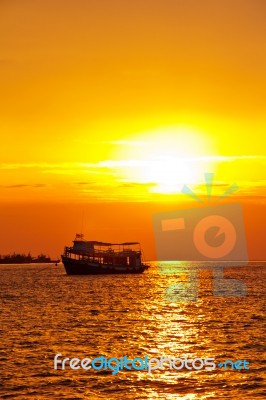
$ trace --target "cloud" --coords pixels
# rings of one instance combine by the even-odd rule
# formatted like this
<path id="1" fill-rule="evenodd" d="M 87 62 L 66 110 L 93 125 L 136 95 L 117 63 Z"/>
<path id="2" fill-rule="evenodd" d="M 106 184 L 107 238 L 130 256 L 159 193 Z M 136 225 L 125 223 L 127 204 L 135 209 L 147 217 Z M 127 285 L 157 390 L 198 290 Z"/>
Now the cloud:
<path id="1" fill-rule="evenodd" d="M 78 163 L 3 163 L 1 164 L 0 165 L 0 169 L 4 170 L 31 169 L 42 169 L 49 168 L 54 169 L 59 168 L 71 168 L 78 167 L 82 164 Z"/>
<path id="2" fill-rule="evenodd" d="M 35 188 L 40 188 L 48 186 L 45 184 L 13 184 L 11 185 L 0 185 L 0 188 L 11 189 L 24 188 L 28 187 Z"/>
<path id="3" fill-rule="evenodd" d="M 95 162 L 43 163 L 0 163 L 0 171 L 5 179 L 0 187 L 2 193 L 6 189 L 5 196 L 11 196 L 7 189 L 21 189 L 21 196 L 26 195 L 32 190 L 49 186 L 54 189 L 48 193 L 55 193 L 60 199 L 63 194 L 78 196 L 86 199 L 86 194 L 94 198 L 105 199 L 144 199 L 154 198 L 160 193 L 171 196 L 181 192 L 179 181 L 171 183 L 171 179 L 163 183 L 164 173 L 156 181 L 157 175 L 145 175 L 145 171 L 160 171 L 164 162 L 173 175 L 177 170 L 182 175 L 183 160 L 186 168 L 190 169 L 190 161 L 193 168 L 204 164 L 202 160 L 220 163 L 228 163 L 232 162 L 241 163 L 247 161 L 247 167 L 242 168 L 242 164 L 226 164 L 233 170 L 235 165 L 238 172 L 239 193 L 243 196 L 250 196 L 264 193 L 265 180 L 260 181 L 259 177 L 265 178 L 259 171 L 263 171 L 261 163 L 266 161 L 266 157 L 259 155 L 222 156 L 217 155 L 197 157 L 177 157 L 144 159 L 108 159 Z M 225 192 L 230 185 L 224 178 L 213 183 L 213 195 L 217 196 L 217 192 Z M 187 185 L 193 185 L 195 191 L 201 195 L 206 193 L 206 187 L 202 182 L 188 181 Z M 254 174 L 248 175 L 245 171 L 254 170 L 248 166 L 250 161 L 259 172 L 259 176 Z M 29 175 L 36 183 L 27 183 Z M 7 175 L 9 180 L 7 181 L 4 175 Z M 224 177 L 229 176 L 227 172 Z"/>
<path id="4" fill-rule="evenodd" d="M 74 185 L 79 185 L 83 186 L 84 184 L 84 186 L 88 185 L 92 185 L 96 183 L 97 182 L 87 181 L 84 181 L 80 182 L 73 182 Z"/>
<path id="5" fill-rule="evenodd" d="M 57 171 L 55 172 L 70 170 L 73 172 L 77 170 L 83 170 L 84 168 L 101 169 L 106 168 L 133 167 L 143 167 L 153 165 L 151 164 L 165 160 L 159 158 L 150 160 L 146 159 L 131 159 L 109 160 L 103 160 L 92 163 L 82 163 L 78 162 L 66 163 L 4 163 L 0 164 L 0 170 L 34 169 L 47 170 L 44 172 L 50 172 Z M 207 155 L 209 156 L 187 157 L 168 157 L 169 161 L 177 160 L 178 162 L 183 161 L 187 162 L 202 161 L 221 161 L 226 162 L 242 160 L 257 160 L 266 161 L 266 156 L 258 155 L 235 155 L 231 156 L 221 155 Z M 112 143 L 121 144 L 132 144 L 134 143 L 139 145 L 143 142 L 120 141 L 112 142 Z"/>
<path id="6" fill-rule="evenodd" d="M 140 187 L 153 187 L 159 185 L 155 182 L 126 182 L 121 184 L 117 186 L 121 187 L 129 188 Z"/>
<path id="7" fill-rule="evenodd" d="M 110 160 L 100 161 L 96 163 L 82 163 L 83 167 L 90 168 L 114 168 L 127 167 L 131 168 L 140 167 L 145 167 L 155 165 L 162 162 L 178 162 L 179 166 L 182 161 L 187 163 L 191 162 L 200 161 L 209 161 L 226 162 L 246 160 L 259 160 L 266 161 L 266 156 L 254 155 L 250 156 L 246 155 L 240 156 L 227 156 L 211 155 L 213 156 L 185 157 L 179 157 L 181 156 L 173 157 L 165 157 L 153 159 L 142 159 Z"/>

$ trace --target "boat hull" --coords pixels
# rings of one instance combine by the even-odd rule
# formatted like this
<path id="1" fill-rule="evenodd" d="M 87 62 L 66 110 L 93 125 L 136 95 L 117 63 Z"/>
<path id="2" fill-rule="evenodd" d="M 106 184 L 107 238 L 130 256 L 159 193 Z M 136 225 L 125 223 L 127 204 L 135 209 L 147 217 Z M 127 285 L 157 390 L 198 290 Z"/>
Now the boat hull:
<path id="1" fill-rule="evenodd" d="M 95 275 L 118 274 L 136 274 L 143 273 L 149 266 L 142 264 L 137 267 L 117 265 L 111 265 L 96 263 L 91 262 L 83 260 L 76 260 L 70 259 L 66 257 L 62 257 L 62 261 L 67 275 Z"/>

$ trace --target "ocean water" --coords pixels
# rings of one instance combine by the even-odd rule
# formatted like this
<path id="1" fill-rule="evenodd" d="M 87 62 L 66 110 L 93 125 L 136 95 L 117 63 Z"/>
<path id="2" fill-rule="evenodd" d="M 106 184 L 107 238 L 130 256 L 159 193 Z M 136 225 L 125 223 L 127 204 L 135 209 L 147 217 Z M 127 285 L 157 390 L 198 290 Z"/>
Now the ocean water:
<path id="1" fill-rule="evenodd" d="M 242 267 L 224 268 L 226 278 L 237 279 L 246 285 L 247 293 L 236 292 L 240 297 L 214 297 L 213 292 L 213 270 L 211 265 L 205 270 L 203 265 L 195 263 L 181 264 L 172 269 L 159 269 L 155 262 L 150 269 L 141 275 L 85 276 L 67 276 L 62 265 L 0 265 L 0 399 L 169 399 L 266 399 L 265 378 L 265 335 L 266 263 L 256 262 Z M 56 353 L 61 353 L 64 357 L 91 358 L 102 356 L 119 358 L 125 356 L 131 359 L 141 357 L 200 358 L 213 357 L 217 363 L 228 359 L 249 361 L 249 369 L 236 370 L 219 368 L 209 371 L 205 370 L 171 369 L 165 364 L 164 369 L 158 369 L 149 374 L 146 370 L 123 370 L 114 375 L 110 369 L 73 370 L 67 365 L 65 370 L 54 370 L 53 360 Z M 189 285 L 188 272 L 193 271 L 191 279 L 193 290 L 198 289 L 198 298 L 192 300 L 181 290 Z M 168 288 L 178 284 L 173 292 Z"/>

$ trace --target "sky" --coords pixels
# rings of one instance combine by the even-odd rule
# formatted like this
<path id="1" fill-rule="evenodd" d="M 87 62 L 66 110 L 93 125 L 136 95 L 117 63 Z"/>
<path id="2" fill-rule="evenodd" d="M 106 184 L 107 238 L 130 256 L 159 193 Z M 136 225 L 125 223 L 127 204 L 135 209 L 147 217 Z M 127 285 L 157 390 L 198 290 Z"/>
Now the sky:
<path id="1" fill-rule="evenodd" d="M 76 232 L 83 229 L 88 238 L 99 240 L 141 240 L 148 258 L 154 258 L 155 248 L 151 221 L 153 212 L 198 206 L 181 192 L 183 185 L 188 185 L 200 196 L 206 196 L 204 172 L 214 173 L 213 199 L 220 197 L 235 181 L 240 189 L 229 200 L 242 203 L 250 258 L 266 259 L 262 241 L 266 219 L 266 169 L 265 132 L 266 52 L 266 3 L 262 0 L 163 0 L 52 0 L 0 0 L 0 124 L 1 146 L 0 173 L 0 254 L 16 251 L 45 252 L 53 256 L 60 255 L 64 245 L 70 244 Z"/>

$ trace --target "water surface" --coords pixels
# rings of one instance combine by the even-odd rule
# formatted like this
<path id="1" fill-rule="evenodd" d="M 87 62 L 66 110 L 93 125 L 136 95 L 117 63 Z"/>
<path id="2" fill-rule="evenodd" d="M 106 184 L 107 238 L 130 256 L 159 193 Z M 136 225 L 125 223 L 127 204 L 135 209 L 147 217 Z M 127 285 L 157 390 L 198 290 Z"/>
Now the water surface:
<path id="1" fill-rule="evenodd" d="M 265 263 L 259 262 L 242 267 L 225 268 L 226 277 L 242 280 L 247 288 L 247 297 L 213 297 L 212 270 L 202 270 L 202 265 L 195 263 L 181 265 L 172 273 L 164 273 L 154 265 L 150 270 L 141 275 L 89 276 L 66 276 L 62 265 L 0 265 L 0 300 L 1 304 L 0 345 L 0 397 L 14 399 L 177 399 L 266 399 L 265 380 L 265 310 L 266 282 Z M 163 370 L 157 370 L 151 375 L 146 371 L 120 371 L 116 376 L 109 370 L 53 370 L 53 358 L 58 352 L 67 357 L 92 358 L 102 355 L 119 358 L 126 355 L 130 358 L 147 356 L 152 357 L 168 356 L 173 358 L 187 355 L 191 358 L 215 357 L 217 361 L 229 359 L 245 359 L 250 362 L 249 370 L 234 371 L 217 369 L 213 371 Z M 186 283 L 188 267 L 199 275 L 199 291 L 197 301 L 166 301 L 165 292 L 170 285 Z"/>

